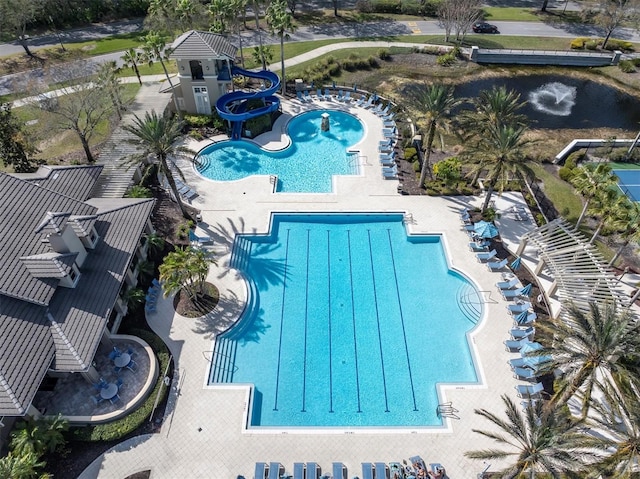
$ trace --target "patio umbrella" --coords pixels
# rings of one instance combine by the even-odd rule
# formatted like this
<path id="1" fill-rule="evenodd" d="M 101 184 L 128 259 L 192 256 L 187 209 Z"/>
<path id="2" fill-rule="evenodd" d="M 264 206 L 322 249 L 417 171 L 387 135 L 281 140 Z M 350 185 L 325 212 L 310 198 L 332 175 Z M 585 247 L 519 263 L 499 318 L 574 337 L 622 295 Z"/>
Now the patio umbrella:
<path id="1" fill-rule="evenodd" d="M 483 221 L 479 221 L 474 224 L 474 230 L 477 235 L 482 238 L 492 238 L 498 236 L 499 232 L 496 226 L 489 222 Z"/>
<path id="2" fill-rule="evenodd" d="M 520 290 L 521 295 L 523 295 L 530 296 L 532 291 L 532 284 L 530 283 L 528 284 L 522 288 Z"/>
<path id="3" fill-rule="evenodd" d="M 516 317 L 516 321 L 519 323 L 527 320 L 529 312 L 526 310 L 517 315 Z"/>
<path id="4" fill-rule="evenodd" d="M 517 256 L 514 260 L 510 265 L 510 267 L 513 271 L 518 270 L 521 264 L 521 257 Z"/>

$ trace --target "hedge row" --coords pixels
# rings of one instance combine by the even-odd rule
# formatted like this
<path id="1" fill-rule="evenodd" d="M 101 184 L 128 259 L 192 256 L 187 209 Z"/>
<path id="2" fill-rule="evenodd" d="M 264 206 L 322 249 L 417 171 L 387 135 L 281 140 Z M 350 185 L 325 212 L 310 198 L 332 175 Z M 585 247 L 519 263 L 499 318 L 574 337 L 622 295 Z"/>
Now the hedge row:
<path id="1" fill-rule="evenodd" d="M 595 50 L 603 44 L 604 40 L 603 38 L 578 37 L 573 39 L 570 44 L 570 49 L 582 49 Z M 604 49 L 610 51 L 620 50 L 626 52 L 634 51 L 634 47 L 632 42 L 618 39 L 610 38 L 607 43 Z"/>
<path id="2" fill-rule="evenodd" d="M 168 388 L 164 384 L 162 375 L 167 368 L 169 363 L 170 354 L 168 349 L 162 340 L 156 335 L 148 331 L 135 329 L 127 332 L 130 334 L 138 336 L 149 344 L 157 356 L 159 364 L 159 372 L 155 387 L 152 392 L 142 404 L 138 408 L 122 418 L 109 423 L 80 427 L 72 429 L 72 438 L 76 440 L 85 441 L 108 441 L 120 439 L 136 430 L 148 419 L 152 412 L 159 390 L 162 390 L 159 400 L 159 404 L 163 400 L 167 393 Z"/>
<path id="3" fill-rule="evenodd" d="M 358 0 L 356 4 L 357 11 L 365 13 L 407 14 L 405 15 L 436 17 L 439 5 L 442 0 L 428 0 L 424 1 L 412 0 Z"/>

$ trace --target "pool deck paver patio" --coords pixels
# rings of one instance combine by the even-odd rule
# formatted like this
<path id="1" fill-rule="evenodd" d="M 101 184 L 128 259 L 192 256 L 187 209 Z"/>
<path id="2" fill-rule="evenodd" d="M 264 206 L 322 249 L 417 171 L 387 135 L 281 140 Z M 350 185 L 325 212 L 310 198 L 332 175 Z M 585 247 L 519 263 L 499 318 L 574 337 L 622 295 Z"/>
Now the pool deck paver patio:
<path id="1" fill-rule="evenodd" d="M 198 227 L 214 239 L 213 250 L 218 253 L 218 266 L 211 269 L 208 279 L 220 288 L 221 302 L 216 311 L 200 319 L 186 319 L 174 313 L 171 299 L 159 300 L 157 314 L 148 317 L 150 325 L 167 343 L 174 357 L 176 370 L 165 420 L 160 433 L 128 440 L 99 457 L 80 477 L 123 478 L 137 471 L 152 469 L 152 478 L 221 478 L 252 477 L 254 462 L 280 461 L 289 473 L 294 462 L 315 461 L 328 473 L 332 461 L 341 461 L 348 467 L 348 477 L 360 476 L 360 462 L 401 461 L 418 453 L 428 462 L 442 462 L 450 479 L 474 478 L 487 464 L 463 457 L 466 450 L 495 447 L 492 441 L 475 433 L 471 429 L 491 429 L 491 425 L 473 412 L 475 408 L 485 408 L 499 414 L 504 410 L 500 395 L 505 394 L 518 401 L 514 386 L 522 382 L 515 380 L 507 362 L 517 354 L 507 352 L 504 346 L 512 320 L 494 284 L 502 278 L 499 273 L 491 273 L 468 249 L 469 238 L 462 228 L 458 213 L 461 207 L 479 203 L 482 198 L 406 196 L 397 194 L 398 181 L 382 179 L 376 146 L 382 138 L 382 121 L 369 111 L 335 101 L 301 104 L 295 100 L 283 103 L 283 123 L 289 117 L 314 106 L 345 109 L 357 114 L 366 123 L 365 140 L 351 149 L 359 149 L 363 163 L 361 176 L 336 177 L 332 194 L 274 194 L 268 175 L 230 182 L 213 182 L 200 177 L 187 163 L 181 164 L 188 183 L 201 194 L 192 204 L 202 211 L 203 221 Z M 243 430 L 243 419 L 248 398 L 246 388 L 237 385 L 212 387 L 206 385 L 215 334 L 228 328 L 242 311 L 246 295 L 244 280 L 228 267 L 232 241 L 236 233 L 267 232 L 273 211 L 294 212 L 403 212 L 412 215 L 406 227 L 412 233 L 442 233 L 450 264 L 473 280 L 485 299 L 485 317 L 470 335 L 479 365 L 480 385 L 452 385 L 441 388 L 442 402 L 452 402 L 460 419 L 447 419 L 444 428 L 428 428 L 389 432 L 382 429 L 350 430 L 312 429 L 305 431 L 270 432 L 262 430 Z M 509 225 L 505 219 L 501 226 L 503 240 L 517 243 L 516 235 L 508 230 Z M 524 203 L 521 195 L 503 196 L 504 201 Z M 514 225 L 523 230 L 535 227 L 532 222 Z M 500 466 L 494 461 L 492 470 Z"/>

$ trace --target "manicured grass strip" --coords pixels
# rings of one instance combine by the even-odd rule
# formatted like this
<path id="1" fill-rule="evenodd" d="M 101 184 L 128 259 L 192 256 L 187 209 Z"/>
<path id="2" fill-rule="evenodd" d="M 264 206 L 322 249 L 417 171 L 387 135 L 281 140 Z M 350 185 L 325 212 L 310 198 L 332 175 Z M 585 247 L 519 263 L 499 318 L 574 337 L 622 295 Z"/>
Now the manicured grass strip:
<path id="1" fill-rule="evenodd" d="M 540 9 L 513 7 L 492 7 L 484 6 L 482 9 L 486 21 L 528 21 L 526 22 L 534 21 L 539 22 L 540 18 L 536 14 Z"/>
<path id="2" fill-rule="evenodd" d="M 580 197 L 575 191 L 571 185 L 558 177 L 545 170 L 542 165 L 535 164 L 531 166 L 537 176 L 544 184 L 544 190 L 546 195 L 551 201 L 562 216 L 570 222 L 576 222 L 582 209 L 582 203 Z"/>
<path id="3" fill-rule="evenodd" d="M 90 41 L 64 44 L 68 49 L 81 49 L 87 52 L 88 55 L 93 56 L 116 52 L 124 51 L 130 48 L 139 48 L 143 42 L 142 37 L 148 33 L 144 31 L 142 32 L 135 32 L 124 34 L 115 35 L 110 37 Z"/>

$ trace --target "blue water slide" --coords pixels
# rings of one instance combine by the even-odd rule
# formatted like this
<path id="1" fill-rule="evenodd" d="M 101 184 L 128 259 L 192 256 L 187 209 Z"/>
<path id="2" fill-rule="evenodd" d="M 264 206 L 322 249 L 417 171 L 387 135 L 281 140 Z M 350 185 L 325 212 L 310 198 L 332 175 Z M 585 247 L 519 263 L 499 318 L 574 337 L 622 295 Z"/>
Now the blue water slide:
<path id="1" fill-rule="evenodd" d="M 249 119 L 257 117 L 267 113 L 271 113 L 279 108 L 280 100 L 274 95 L 280 87 L 280 79 L 278 75 L 270 71 L 251 71 L 242 69 L 238 67 L 233 67 L 231 71 L 232 75 L 242 75 L 248 77 L 264 80 L 271 85 L 263 90 L 247 92 L 248 91 L 236 91 L 228 93 L 220 97 L 216 103 L 216 109 L 219 115 L 224 119 L 233 122 L 231 139 L 240 139 L 243 122 Z M 253 99 L 264 99 L 265 106 L 255 109 L 249 111 L 245 111 L 247 101 Z M 231 107 L 235 107 L 232 112 Z"/>

